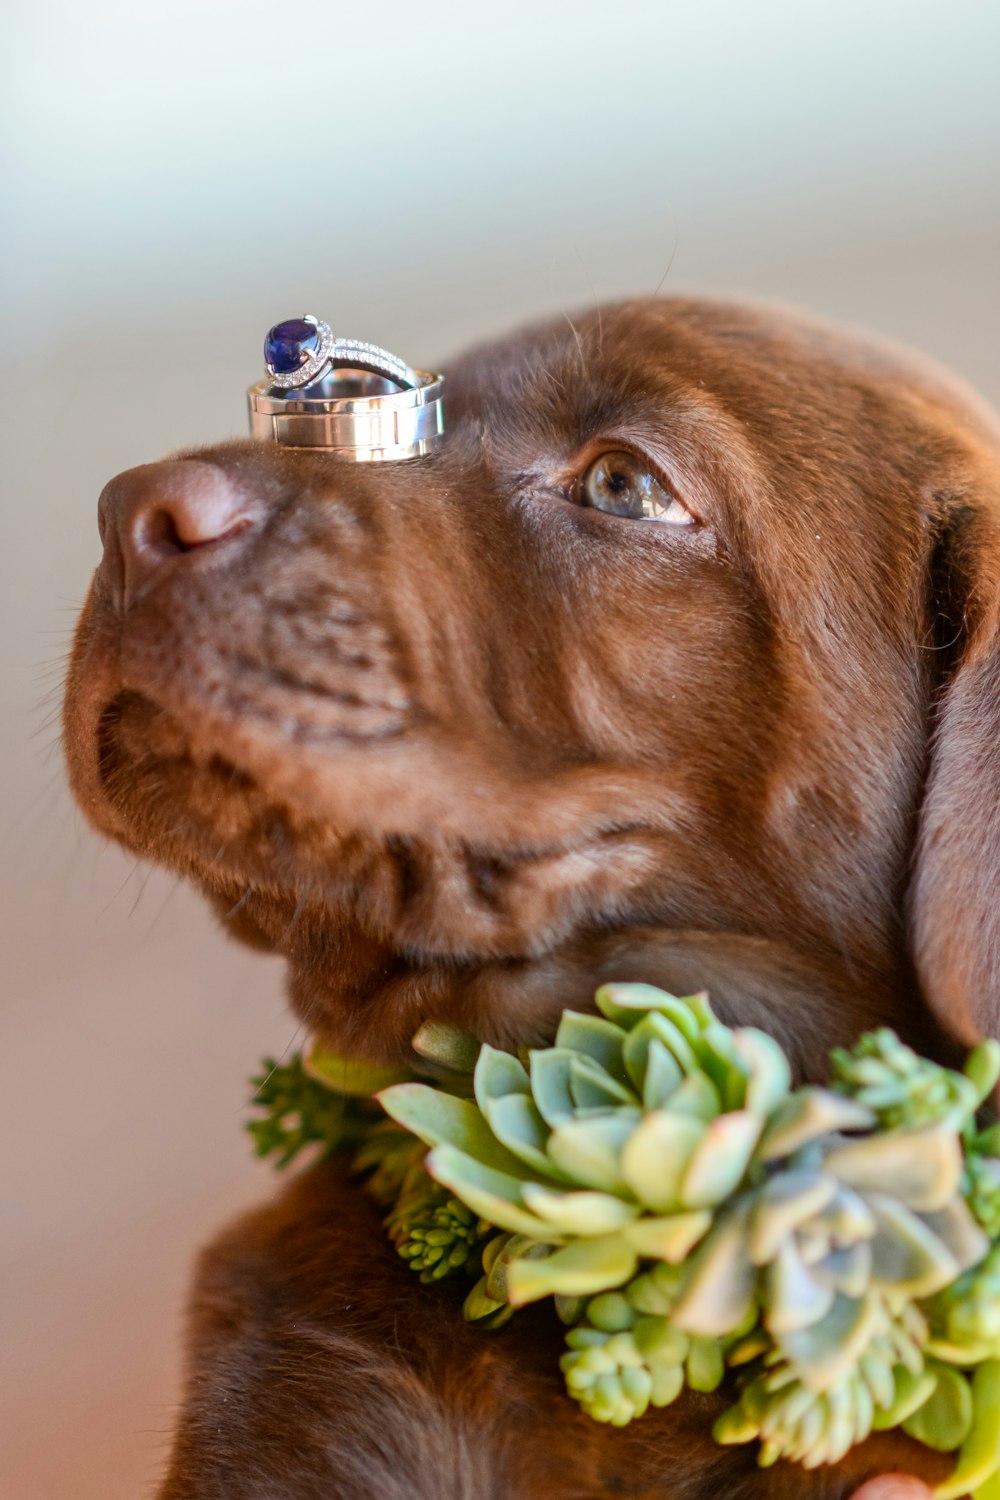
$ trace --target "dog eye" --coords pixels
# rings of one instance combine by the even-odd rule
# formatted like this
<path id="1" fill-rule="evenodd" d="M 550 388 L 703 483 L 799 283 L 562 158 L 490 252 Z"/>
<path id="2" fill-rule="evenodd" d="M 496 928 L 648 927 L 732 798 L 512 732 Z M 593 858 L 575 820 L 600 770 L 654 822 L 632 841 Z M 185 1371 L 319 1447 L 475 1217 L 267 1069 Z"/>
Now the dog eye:
<path id="1" fill-rule="evenodd" d="M 668 493 L 638 457 L 628 451 L 616 451 L 603 454 L 585 472 L 580 482 L 580 498 L 583 505 L 628 519 L 657 521 L 680 526 L 692 525 L 694 517 L 680 501 Z"/>

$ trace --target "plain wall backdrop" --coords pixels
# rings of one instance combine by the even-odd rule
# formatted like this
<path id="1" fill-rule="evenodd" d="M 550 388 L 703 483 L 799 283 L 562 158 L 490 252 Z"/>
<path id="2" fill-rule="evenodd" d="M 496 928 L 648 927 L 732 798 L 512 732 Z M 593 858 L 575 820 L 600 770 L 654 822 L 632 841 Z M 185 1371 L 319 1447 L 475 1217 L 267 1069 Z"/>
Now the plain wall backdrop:
<path id="1" fill-rule="evenodd" d="M 252 1164 L 241 1130 L 246 1077 L 264 1050 L 284 1051 L 296 1031 L 282 1004 L 280 965 L 229 946 L 190 894 L 98 842 L 69 805 L 57 735 L 62 653 L 99 550 L 94 505 L 107 477 L 175 448 L 244 431 L 244 387 L 259 376 L 261 338 L 271 322 L 309 310 L 430 368 L 461 346 L 534 317 L 634 293 L 702 290 L 783 299 L 913 344 L 953 365 L 994 402 L 1000 401 L 1000 6 L 989 0 L 675 0 L 482 5 L 473 0 L 262 5 L 249 0 L 33 0 L 5 17 L 2 276 L 5 358 L 0 566 L 0 927 L 3 1023 L 0 1494 L 13 1500 L 113 1500 L 152 1493 L 176 1401 L 181 1303 L 194 1249 L 228 1215 L 274 1190 L 269 1169 Z"/>

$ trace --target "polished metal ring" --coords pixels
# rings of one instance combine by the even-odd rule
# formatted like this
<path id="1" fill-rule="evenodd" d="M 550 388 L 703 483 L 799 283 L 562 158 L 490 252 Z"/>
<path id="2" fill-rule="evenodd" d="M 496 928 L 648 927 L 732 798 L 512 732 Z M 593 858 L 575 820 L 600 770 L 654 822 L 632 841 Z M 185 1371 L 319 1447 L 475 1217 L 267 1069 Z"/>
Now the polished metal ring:
<path id="1" fill-rule="evenodd" d="M 325 450 L 352 461 L 401 461 L 430 454 L 441 444 L 444 428 L 442 392 L 444 376 L 411 368 L 386 350 L 365 341 L 335 338 L 328 325 L 312 316 L 275 325 L 265 339 L 266 378 L 248 388 L 251 436 L 292 447 Z"/>

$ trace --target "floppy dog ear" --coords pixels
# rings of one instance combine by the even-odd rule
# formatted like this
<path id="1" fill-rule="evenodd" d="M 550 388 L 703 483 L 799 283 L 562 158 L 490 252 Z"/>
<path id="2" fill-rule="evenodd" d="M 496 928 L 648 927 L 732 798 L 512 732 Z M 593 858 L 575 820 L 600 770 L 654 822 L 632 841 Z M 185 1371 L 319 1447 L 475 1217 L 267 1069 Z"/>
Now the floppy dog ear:
<path id="1" fill-rule="evenodd" d="M 920 816 L 910 902 L 912 952 L 925 997 L 948 1032 L 967 1045 L 985 1035 L 1000 1036 L 1000 482 L 994 469 L 985 486 L 977 483 L 961 496 L 948 496 L 942 504 L 932 587 L 937 656 L 945 660 L 935 708 L 923 805 Z"/>

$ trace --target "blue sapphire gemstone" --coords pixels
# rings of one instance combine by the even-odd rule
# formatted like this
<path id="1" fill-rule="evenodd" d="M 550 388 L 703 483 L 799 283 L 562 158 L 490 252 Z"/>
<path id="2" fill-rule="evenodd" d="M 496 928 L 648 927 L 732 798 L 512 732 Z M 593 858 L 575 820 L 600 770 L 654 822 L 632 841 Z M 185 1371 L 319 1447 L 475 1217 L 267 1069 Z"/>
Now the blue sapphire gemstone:
<path id="1" fill-rule="evenodd" d="M 279 323 L 270 329 L 264 342 L 264 356 L 266 364 L 277 374 L 289 374 L 300 368 L 319 346 L 319 332 L 315 325 L 303 319 L 293 319 Z"/>

